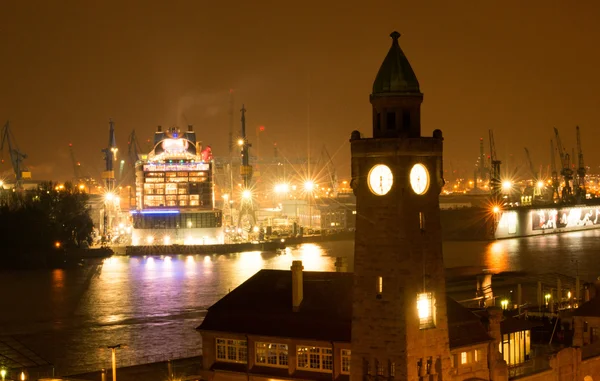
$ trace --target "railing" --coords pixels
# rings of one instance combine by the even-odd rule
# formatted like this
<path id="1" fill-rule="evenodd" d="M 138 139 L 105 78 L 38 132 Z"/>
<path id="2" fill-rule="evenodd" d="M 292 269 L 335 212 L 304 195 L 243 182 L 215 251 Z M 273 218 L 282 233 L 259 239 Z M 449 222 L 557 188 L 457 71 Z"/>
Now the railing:
<path id="1" fill-rule="evenodd" d="M 509 379 L 517 378 L 551 369 L 550 364 L 550 358 L 546 355 L 539 355 L 523 363 L 508 367 L 508 373 Z"/>
<path id="2" fill-rule="evenodd" d="M 117 352 L 117 368 L 129 367 L 154 363 L 165 362 L 169 360 L 187 359 L 201 356 L 202 352 L 200 348 L 199 350 L 194 350 L 169 353 L 158 353 L 142 356 L 129 356 L 124 352 Z M 93 362 L 88 362 L 82 358 L 82 361 L 76 362 L 80 366 L 70 368 L 68 375 L 80 374 L 99 371 L 102 369 L 111 369 L 111 361 L 110 352 L 108 352 L 105 360 Z M 65 372 L 58 369 L 57 372 L 62 375 L 66 375 Z"/>

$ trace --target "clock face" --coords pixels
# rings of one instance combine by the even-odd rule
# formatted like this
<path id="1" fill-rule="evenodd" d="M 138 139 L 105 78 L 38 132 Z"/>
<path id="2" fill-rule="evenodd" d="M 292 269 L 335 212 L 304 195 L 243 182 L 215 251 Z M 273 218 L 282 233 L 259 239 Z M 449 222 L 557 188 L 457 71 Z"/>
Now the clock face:
<path id="1" fill-rule="evenodd" d="M 371 192 L 377 195 L 383 195 L 387 194 L 390 190 L 392 186 L 393 182 L 393 176 L 392 172 L 388 166 L 380 164 L 373 166 L 368 175 L 368 184 Z"/>
<path id="2" fill-rule="evenodd" d="M 410 172 L 410 183 L 413 190 L 416 194 L 421 195 L 425 193 L 428 189 L 429 185 L 429 174 L 427 168 L 422 164 L 415 164 L 412 168 Z"/>

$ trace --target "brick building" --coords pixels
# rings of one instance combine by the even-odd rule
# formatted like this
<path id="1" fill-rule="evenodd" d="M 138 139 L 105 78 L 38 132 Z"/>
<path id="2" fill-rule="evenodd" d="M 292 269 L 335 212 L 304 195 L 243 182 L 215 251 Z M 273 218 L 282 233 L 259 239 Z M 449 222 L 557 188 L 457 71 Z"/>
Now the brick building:
<path id="1" fill-rule="evenodd" d="M 270 381 L 281 380 L 386 380 L 429 381 L 506 380 L 510 377 L 507 361 L 526 361 L 528 328 L 516 321 L 504 319 L 501 310 L 492 308 L 474 313 L 446 296 L 440 217 L 439 196 L 443 183 L 443 139 L 441 130 L 434 130 L 431 136 L 421 136 L 420 107 L 423 97 L 416 77 L 398 42 L 399 34 L 394 31 L 392 45 L 375 79 L 370 99 L 373 111 L 373 138 L 363 138 L 357 130 L 351 134 L 352 174 L 351 186 L 356 197 L 356 221 L 354 273 L 330 272 L 304 272 L 301 262 L 295 260 L 290 271 L 261 270 L 210 308 L 199 329 L 203 339 L 203 378 L 210 380 Z M 593 381 L 595 366 L 600 372 L 600 360 L 582 360 L 580 348 L 568 348 L 551 356 L 549 368 L 537 370 L 530 376 L 519 374 L 520 380 L 576 380 Z M 522 340 L 515 345 L 517 335 Z"/>

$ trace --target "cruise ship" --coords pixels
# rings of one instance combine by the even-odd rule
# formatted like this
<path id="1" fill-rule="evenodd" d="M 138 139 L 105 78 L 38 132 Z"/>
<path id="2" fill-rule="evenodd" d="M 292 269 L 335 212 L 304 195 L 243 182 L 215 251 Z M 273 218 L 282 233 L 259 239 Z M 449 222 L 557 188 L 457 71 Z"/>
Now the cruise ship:
<path id="1" fill-rule="evenodd" d="M 214 183 L 213 168 L 214 164 L 210 146 L 204 147 L 198 142 L 192 126 L 188 126 L 187 131 L 183 132 L 176 128 L 164 130 L 159 126 L 155 133 L 153 149 L 136 163 L 136 209 L 131 211 L 132 217 L 132 242 L 133 246 L 148 245 L 205 245 L 222 244 L 224 239 L 222 224 L 222 211 L 215 208 Z"/>

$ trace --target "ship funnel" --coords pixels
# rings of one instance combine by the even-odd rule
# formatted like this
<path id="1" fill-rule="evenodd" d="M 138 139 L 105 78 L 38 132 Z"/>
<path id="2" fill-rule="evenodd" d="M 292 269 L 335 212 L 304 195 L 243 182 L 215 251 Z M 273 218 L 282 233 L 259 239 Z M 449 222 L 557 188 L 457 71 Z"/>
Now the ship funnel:
<path id="1" fill-rule="evenodd" d="M 191 132 L 193 131 L 193 125 L 188 125 L 188 131 Z"/>

